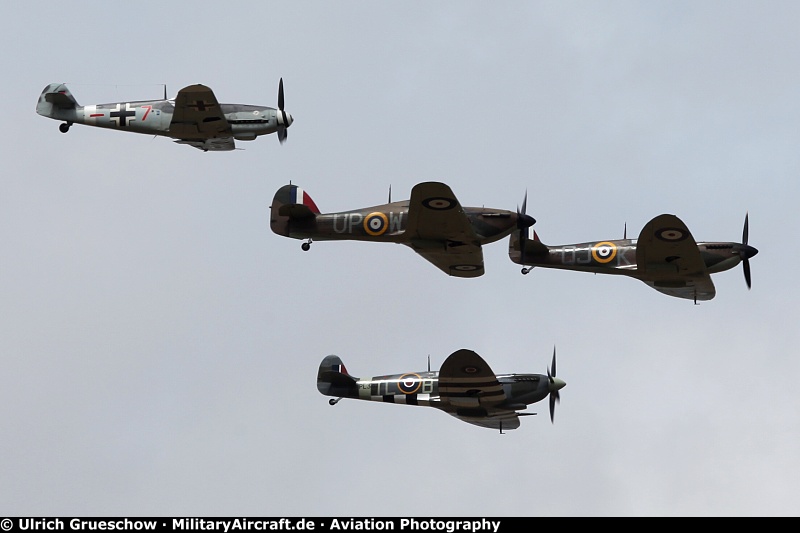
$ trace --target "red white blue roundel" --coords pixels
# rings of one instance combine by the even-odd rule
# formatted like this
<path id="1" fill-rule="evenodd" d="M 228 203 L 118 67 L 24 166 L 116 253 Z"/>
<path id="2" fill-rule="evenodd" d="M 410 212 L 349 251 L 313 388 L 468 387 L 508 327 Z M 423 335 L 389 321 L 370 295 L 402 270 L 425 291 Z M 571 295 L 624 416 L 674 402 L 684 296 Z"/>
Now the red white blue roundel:
<path id="1" fill-rule="evenodd" d="M 385 213 L 377 212 L 373 212 L 366 216 L 363 223 L 363 227 L 367 233 L 372 236 L 378 236 L 384 233 L 388 226 L 388 219 Z"/>
<path id="2" fill-rule="evenodd" d="M 412 373 L 407 373 L 400 376 L 398 383 L 398 387 L 402 393 L 407 394 L 412 394 L 416 393 L 419 389 L 422 383 L 421 378 L 418 374 Z"/>
<path id="3" fill-rule="evenodd" d="M 457 205 L 455 199 L 443 197 L 430 197 L 422 201 L 423 206 L 435 210 L 446 210 L 451 209 Z"/>
<path id="4" fill-rule="evenodd" d="M 595 261 L 602 264 L 608 263 L 615 258 L 617 251 L 616 245 L 612 242 L 604 241 L 605 242 L 600 242 L 594 245 L 591 250 L 592 256 Z"/>
<path id="5" fill-rule="evenodd" d="M 480 269 L 481 265 L 466 264 L 462 264 L 460 265 L 453 265 L 451 268 L 454 270 L 464 272 L 476 271 Z"/>
<path id="6" fill-rule="evenodd" d="M 678 228 L 662 228 L 655 232 L 656 237 L 662 240 L 670 242 L 674 242 L 683 240 L 687 238 L 688 236 L 682 229 Z"/>

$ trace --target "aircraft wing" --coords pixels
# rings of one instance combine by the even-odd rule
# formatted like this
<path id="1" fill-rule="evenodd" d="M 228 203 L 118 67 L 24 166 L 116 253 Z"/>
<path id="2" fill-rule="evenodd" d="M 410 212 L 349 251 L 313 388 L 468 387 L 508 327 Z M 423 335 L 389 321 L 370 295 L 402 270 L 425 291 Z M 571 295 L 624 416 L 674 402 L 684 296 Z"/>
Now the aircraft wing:
<path id="1" fill-rule="evenodd" d="M 181 139 L 173 141 L 179 144 L 186 144 L 205 151 L 228 151 L 235 150 L 235 142 L 233 137 L 218 137 L 202 140 L 193 140 Z"/>
<path id="2" fill-rule="evenodd" d="M 478 277 L 484 273 L 482 249 L 478 238 L 465 212 L 449 186 L 436 182 L 425 182 L 416 185 L 412 190 L 409 202 L 408 220 L 405 234 L 408 240 L 404 241 L 420 255 L 449 275 L 460 277 Z"/>
<path id="3" fill-rule="evenodd" d="M 503 388 L 487 363 L 474 351 L 462 349 L 454 352 L 445 360 L 438 374 L 438 388 L 442 409 L 463 421 L 483 427 L 498 429 L 516 429 L 519 425 L 519 417 L 516 411 L 497 407 L 508 399 Z"/>
<path id="4" fill-rule="evenodd" d="M 460 420 L 478 426 L 503 431 L 517 429 L 520 425 L 519 415 L 515 411 L 505 410 L 501 413 L 479 417 L 461 416 L 453 412 L 448 413 Z"/>
<path id="5" fill-rule="evenodd" d="M 704 261 L 699 251 L 695 240 L 686 225 L 676 216 L 669 214 L 663 214 L 654 218 L 644 226 L 637 242 L 636 259 L 639 276 L 646 284 L 667 295 L 694 300 L 711 300 L 715 295 L 715 288 Z"/>
<path id="6" fill-rule="evenodd" d="M 212 90 L 204 85 L 196 84 L 184 88 L 179 91 L 174 102 L 174 111 L 169 129 L 170 135 L 182 143 L 191 145 L 204 150 L 234 150 L 234 141 L 231 134 L 231 128 Z"/>

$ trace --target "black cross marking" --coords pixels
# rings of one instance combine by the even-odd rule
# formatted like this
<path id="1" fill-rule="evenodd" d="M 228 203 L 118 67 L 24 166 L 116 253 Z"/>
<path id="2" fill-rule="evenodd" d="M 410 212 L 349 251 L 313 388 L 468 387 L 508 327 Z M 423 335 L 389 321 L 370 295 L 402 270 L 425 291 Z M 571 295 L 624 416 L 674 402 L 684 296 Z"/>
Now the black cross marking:
<path id="1" fill-rule="evenodd" d="M 202 112 L 207 111 L 214 107 L 215 104 L 207 104 L 202 100 L 197 100 L 195 104 L 189 104 L 188 107 L 192 107 L 197 109 L 197 110 Z"/>
<path id="2" fill-rule="evenodd" d="M 127 117 L 135 116 L 136 113 L 135 110 L 127 110 L 128 104 L 124 104 L 126 109 L 122 109 L 123 104 L 119 104 L 120 110 L 111 111 L 108 115 L 112 118 L 119 118 L 119 127 L 127 127 Z"/>

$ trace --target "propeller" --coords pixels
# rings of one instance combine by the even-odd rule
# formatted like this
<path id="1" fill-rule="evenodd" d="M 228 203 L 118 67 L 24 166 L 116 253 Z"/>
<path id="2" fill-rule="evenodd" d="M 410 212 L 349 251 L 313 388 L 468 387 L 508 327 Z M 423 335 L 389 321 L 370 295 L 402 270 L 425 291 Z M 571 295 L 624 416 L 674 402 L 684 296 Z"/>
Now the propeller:
<path id="1" fill-rule="evenodd" d="M 520 254 L 521 261 L 524 261 L 526 244 L 528 237 L 527 228 L 535 224 L 536 220 L 526 213 L 527 196 L 527 192 L 526 190 L 521 209 L 517 207 L 517 227 L 520 233 L 519 236 Z M 521 270 L 526 274 L 526 267 Z"/>
<path id="2" fill-rule="evenodd" d="M 745 280 L 749 290 L 751 287 L 751 277 L 749 259 L 758 253 L 757 249 L 748 245 L 749 229 L 749 213 L 746 214 L 743 231 L 742 244 L 739 248 L 739 255 L 742 261 Z"/>
<path id="3" fill-rule="evenodd" d="M 549 403 L 551 422 L 554 422 L 554 416 L 555 404 L 560 402 L 560 395 L 559 390 L 567 384 L 564 381 L 556 377 L 556 349 L 554 345 L 553 356 L 551 366 L 547 371 L 547 377 L 548 375 L 550 393 L 549 394 Z"/>
<path id="4" fill-rule="evenodd" d="M 278 107 L 279 111 L 278 118 L 278 125 L 277 132 L 279 140 L 282 144 L 286 141 L 288 134 L 287 128 L 293 123 L 293 117 L 284 111 L 284 94 L 283 81 L 281 77 L 279 84 L 278 97 Z"/>

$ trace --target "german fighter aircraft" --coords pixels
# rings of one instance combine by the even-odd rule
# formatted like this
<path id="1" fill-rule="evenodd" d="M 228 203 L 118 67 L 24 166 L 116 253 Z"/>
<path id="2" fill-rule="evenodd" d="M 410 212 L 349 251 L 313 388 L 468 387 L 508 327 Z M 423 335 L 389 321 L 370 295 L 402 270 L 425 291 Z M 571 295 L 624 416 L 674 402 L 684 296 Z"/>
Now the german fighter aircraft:
<path id="1" fill-rule="evenodd" d="M 282 144 L 287 138 L 287 129 L 293 122 L 292 116 L 284 111 L 283 82 L 281 78 L 278 91 L 278 108 L 239 104 L 220 104 L 210 88 L 199 84 L 187 86 L 180 90 L 174 99 L 167 99 L 165 90 L 164 99 L 80 106 L 64 83 L 49 84 L 41 93 L 36 108 L 37 114 L 60 121 L 59 130 L 66 134 L 74 123 L 98 127 L 173 138 L 176 143 L 186 144 L 205 151 L 228 151 L 236 149 L 235 140 L 254 140 L 259 136 L 277 132 L 278 139 Z"/>
<path id="2" fill-rule="evenodd" d="M 554 347 L 551 365 L 546 374 L 495 374 L 483 359 L 473 351 L 465 349 L 458 350 L 449 355 L 438 371 L 413 372 L 380 376 L 364 379 L 351 376 L 338 356 L 330 355 L 324 358 L 319 367 L 317 378 L 317 388 L 323 395 L 334 396 L 329 401 L 329 405 L 335 405 L 343 398 L 348 398 L 389 403 L 435 407 L 463 421 L 482 427 L 503 431 L 517 429 L 520 424 L 519 416 L 529 416 L 537 413 L 517 412 L 549 396 L 550 418 L 553 423 L 555 404 L 560 401 L 560 391 L 567 383 L 556 377 L 556 356 Z"/>
<path id="3" fill-rule="evenodd" d="M 271 207 L 270 226 L 275 234 L 305 240 L 301 249 L 308 251 L 313 240 L 351 240 L 398 243 L 408 246 L 424 258 L 450 276 L 469 278 L 481 276 L 484 272 L 482 245 L 496 241 L 511 234 L 515 230 L 525 229 L 536 221 L 525 213 L 524 201 L 522 210 L 511 211 L 481 207 L 462 207 L 449 186 L 438 182 L 424 182 L 413 186 L 410 200 L 392 202 L 377 206 L 336 213 L 322 214 L 308 194 L 297 185 L 285 185 L 276 192 Z"/>
<path id="4" fill-rule="evenodd" d="M 624 275 L 638 279 L 658 291 L 671 296 L 693 300 L 710 300 L 715 297 L 716 291 L 710 275 L 730 269 L 742 262 L 747 288 L 751 288 L 751 279 L 749 259 L 758 253 L 757 249 L 748 245 L 748 216 L 745 217 L 742 242 L 696 242 L 686 225 L 673 214 L 662 214 L 649 221 L 642 229 L 637 239 L 612 240 L 553 246 L 543 245 L 533 227 L 513 233 L 509 241 L 509 256 L 513 262 L 523 265 L 522 273 L 527 275 L 533 267 L 553 268 L 598 273 Z"/>

